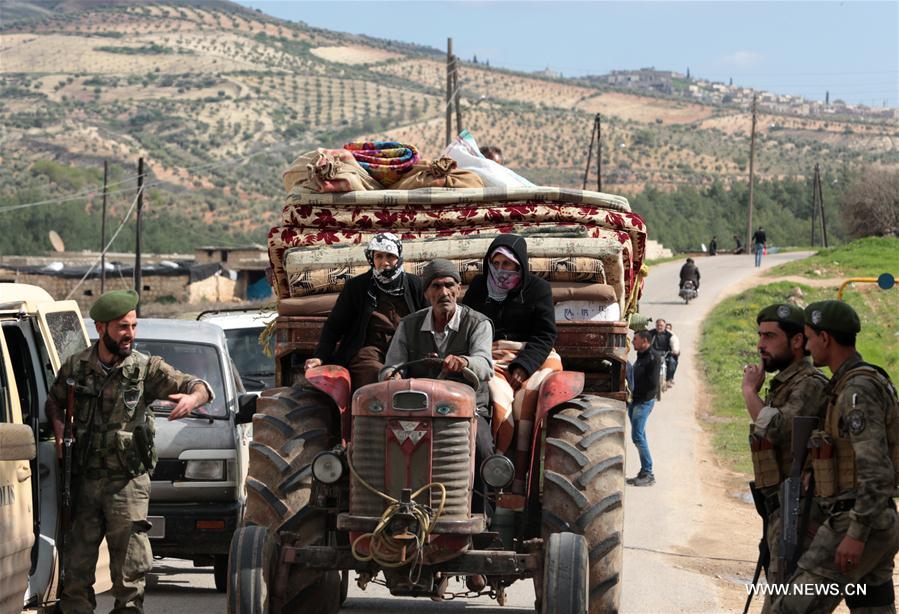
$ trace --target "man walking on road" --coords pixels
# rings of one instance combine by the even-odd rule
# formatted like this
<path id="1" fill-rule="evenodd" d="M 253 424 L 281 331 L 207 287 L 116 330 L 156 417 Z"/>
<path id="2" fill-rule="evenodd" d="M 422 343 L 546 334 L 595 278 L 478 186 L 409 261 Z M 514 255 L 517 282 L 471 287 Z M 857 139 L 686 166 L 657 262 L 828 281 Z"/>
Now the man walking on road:
<path id="1" fill-rule="evenodd" d="M 93 587 L 100 545 L 104 537 L 107 541 L 116 612 L 142 613 L 146 575 L 152 567 L 152 551 L 147 533 L 151 526 L 147 517 L 150 492 L 150 475 L 157 456 L 153 448 L 154 416 L 148 405 L 159 398 L 176 402 L 168 420 L 180 419 L 213 398 L 212 390 L 205 381 L 175 370 L 160 358 L 132 351 L 137 325 L 136 309 L 138 298 L 137 292 L 117 290 L 104 293 L 89 310 L 100 337 L 94 345 L 70 357 L 61 367 L 46 403 L 47 415 L 53 427 L 58 449 L 62 447 L 68 385 L 74 386 L 75 460 L 73 470 L 74 507 L 72 528 L 66 538 L 63 574 L 65 581 L 60 602 L 62 613 L 92 613 L 97 608 Z"/>
<path id="2" fill-rule="evenodd" d="M 672 330 L 668 329 L 665 319 L 658 319 L 654 330 L 649 331 L 652 349 L 658 356 L 660 360 L 664 360 L 666 369 L 665 381 L 660 383 L 663 387 L 663 392 L 674 385 L 674 376 L 677 369 L 680 351 L 679 340 Z"/>
<path id="3" fill-rule="evenodd" d="M 766 249 L 766 234 L 761 225 L 752 237 L 753 250 L 755 257 L 755 266 L 760 267 L 763 254 Z"/>
<path id="4" fill-rule="evenodd" d="M 632 440 L 637 449 L 642 467 L 636 476 L 625 481 L 629 484 L 636 486 L 650 486 L 655 483 L 652 460 L 645 432 L 646 423 L 653 408 L 660 383 L 660 358 L 652 349 L 652 334 L 648 331 L 638 331 L 634 337 L 634 347 L 637 352 L 637 358 L 633 367 L 634 388 L 631 401 L 628 407 L 628 416 L 630 420 Z"/>
<path id="5" fill-rule="evenodd" d="M 795 416 L 823 417 L 820 402 L 827 379 L 806 357 L 804 327 L 805 318 L 803 310 L 792 304 L 775 304 L 762 309 L 757 316 L 758 334 L 757 348 L 761 359 L 760 364 L 749 365 L 744 370 L 742 392 L 752 424 L 750 430 L 750 443 L 754 472 L 754 486 L 763 497 L 766 514 L 763 518 L 763 529 L 770 559 L 766 569 L 766 576 L 770 585 L 778 576 L 778 555 L 781 526 L 780 502 L 778 496 L 780 483 L 789 473 L 793 453 L 791 449 L 792 433 L 792 421 Z M 776 373 L 763 400 L 759 395 L 765 380 L 765 372 Z M 772 599 L 770 595 L 766 595 L 763 612 L 769 612 Z M 810 540 L 806 539 L 802 546 L 807 547 Z"/>
<path id="6" fill-rule="evenodd" d="M 809 443 L 814 473 L 815 501 L 825 516 L 808 549 L 799 560 L 797 570 L 788 582 L 797 586 L 837 586 L 839 591 L 794 591 L 776 598 L 772 612 L 832 612 L 845 597 L 850 611 L 868 613 L 895 612 L 893 579 L 894 558 L 899 548 L 899 522 L 893 497 L 897 483 L 896 462 L 899 458 L 899 401 L 896 390 L 885 371 L 862 360 L 855 347 L 860 321 L 855 311 L 845 303 L 833 300 L 813 303 L 805 309 L 807 345 L 816 366 L 828 366 L 834 376 L 824 390 L 825 422 L 822 430 L 814 432 Z"/>

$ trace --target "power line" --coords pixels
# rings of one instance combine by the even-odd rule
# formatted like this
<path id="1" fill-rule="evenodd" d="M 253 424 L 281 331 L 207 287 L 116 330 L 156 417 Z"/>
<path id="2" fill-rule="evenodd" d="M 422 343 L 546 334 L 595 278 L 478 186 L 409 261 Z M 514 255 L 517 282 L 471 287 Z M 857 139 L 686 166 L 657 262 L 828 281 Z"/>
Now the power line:
<path id="1" fill-rule="evenodd" d="M 69 299 L 74 293 L 78 289 L 104 257 L 110 246 L 113 244 L 121 230 L 125 227 L 131 214 L 136 206 L 140 197 L 144 190 L 143 185 L 138 192 L 123 219 L 110 240 L 103 248 L 100 256 L 89 268 L 79 281 L 69 292 L 66 296 L 65 300 Z"/>
<path id="2" fill-rule="evenodd" d="M 209 170 L 238 164 L 265 153 L 272 153 L 301 144 L 304 140 L 300 139 L 289 143 L 265 148 L 238 158 L 206 163 L 188 167 L 181 167 L 181 171 L 190 172 L 201 170 Z M 98 189 L 88 190 L 61 197 L 34 202 L 8 206 L 0 208 L 0 214 L 11 211 L 50 204 L 67 202 L 80 199 L 102 190 L 102 184 Z M 108 185 L 116 185 L 132 181 L 139 175 L 133 175 Z M 145 187 L 161 185 L 168 182 L 158 179 L 146 183 Z M 131 192 L 131 187 L 107 192 L 110 195 Z"/>

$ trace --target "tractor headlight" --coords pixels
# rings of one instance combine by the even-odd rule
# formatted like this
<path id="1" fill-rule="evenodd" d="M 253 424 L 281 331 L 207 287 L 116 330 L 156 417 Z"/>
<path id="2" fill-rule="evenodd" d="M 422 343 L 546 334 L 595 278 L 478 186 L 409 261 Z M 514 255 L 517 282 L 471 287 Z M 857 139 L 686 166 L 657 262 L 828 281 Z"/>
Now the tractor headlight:
<path id="1" fill-rule="evenodd" d="M 344 467 L 342 459 L 337 453 L 326 451 L 318 454 L 314 459 L 312 463 L 312 473 L 315 479 L 325 484 L 334 484 L 341 478 L 344 472 Z"/>
<path id="2" fill-rule="evenodd" d="M 514 479 L 515 471 L 512 461 L 502 454 L 495 454 L 488 457 L 482 464 L 481 471 L 481 475 L 485 483 L 489 486 L 495 489 L 503 489 L 508 487 Z"/>
<path id="3" fill-rule="evenodd" d="M 225 461 L 221 460 L 187 460 L 185 463 L 184 478 L 189 480 L 212 481 L 225 480 Z"/>

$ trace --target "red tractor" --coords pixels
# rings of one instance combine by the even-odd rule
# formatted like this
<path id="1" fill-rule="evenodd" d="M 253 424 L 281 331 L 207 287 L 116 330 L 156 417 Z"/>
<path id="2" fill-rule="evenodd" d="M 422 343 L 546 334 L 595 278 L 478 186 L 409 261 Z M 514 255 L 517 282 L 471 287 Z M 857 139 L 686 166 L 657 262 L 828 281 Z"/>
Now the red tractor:
<path id="1" fill-rule="evenodd" d="M 538 611 L 546 613 L 615 611 L 618 604 L 622 549 L 625 409 L 623 401 L 584 393 L 585 373 L 564 371 L 548 375 L 540 390 L 526 495 L 510 495 L 506 491 L 516 472 L 509 458 L 498 454 L 487 458 L 480 469 L 474 465 L 475 394 L 473 386 L 439 379 L 395 379 L 362 387 L 350 400 L 350 377 L 343 367 L 325 366 L 308 371 L 302 384 L 268 391 L 259 401 L 253 425 L 246 525 L 235 534 L 230 555 L 229 613 L 258 614 L 265 612 L 337 612 L 347 592 L 348 571 L 355 570 L 360 586 L 380 580 L 396 595 L 442 597 L 487 595 L 503 604 L 507 587 L 519 579 L 534 579 Z M 578 350 L 563 345 L 566 338 L 579 344 L 581 355 L 607 349 L 617 360 L 606 360 L 605 368 L 623 379 L 626 328 L 622 324 L 563 325 L 557 348 L 562 356 Z M 471 503 L 475 471 L 480 470 L 493 514 L 472 514 Z M 447 582 L 454 576 L 470 577 L 462 596 L 448 590 Z M 283 319 L 287 332 L 304 330 Z"/>
<path id="2" fill-rule="evenodd" d="M 282 295 L 274 328 L 277 388 L 263 392 L 254 415 L 244 522 L 231 543 L 227 610 L 232 614 L 294 613 L 335 614 L 345 600 L 351 571 L 361 589 L 372 583 L 385 585 L 393 595 L 429 597 L 436 600 L 485 596 L 504 604 L 508 587 L 518 580 L 534 580 L 537 611 L 544 614 L 613 612 L 618 610 L 622 553 L 627 326 L 624 321 L 591 321 L 557 317 L 558 335 L 555 347 L 567 370 L 549 374 L 540 387 L 528 462 L 524 492 L 509 491 L 517 471 L 509 457 L 497 453 L 475 467 L 476 378 L 472 372 L 465 383 L 435 378 L 392 379 L 362 387 L 352 394 L 348 371 L 329 364 L 304 372 L 303 365 L 316 346 L 327 310 Z M 631 312 L 639 294 L 641 257 L 623 264 L 620 252 L 608 261 L 618 263 L 620 284 L 612 295 L 622 313 Z M 472 512 L 476 471 L 483 479 L 488 512 Z M 550 277 L 555 300 L 571 299 L 573 283 L 555 284 Z M 607 265 L 608 286 L 612 286 L 615 272 Z"/>

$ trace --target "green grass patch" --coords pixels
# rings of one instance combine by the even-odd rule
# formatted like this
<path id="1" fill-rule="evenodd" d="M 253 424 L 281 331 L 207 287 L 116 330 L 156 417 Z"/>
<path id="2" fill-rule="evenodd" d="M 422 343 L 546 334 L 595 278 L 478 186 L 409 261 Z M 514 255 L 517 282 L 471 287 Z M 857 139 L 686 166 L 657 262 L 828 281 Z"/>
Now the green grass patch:
<path id="1" fill-rule="evenodd" d="M 784 301 L 796 284 L 778 282 L 753 288 L 720 303 L 705 320 L 699 347 L 700 372 L 704 374 L 710 396 L 710 414 L 706 425 L 712 433 L 714 449 L 728 467 L 739 472 L 751 473 L 751 464 L 747 442 L 749 419 L 741 393 L 742 369 L 744 365 L 759 360 L 756 348 L 757 334 L 756 315 L 761 308 L 776 302 Z M 858 350 L 866 360 L 884 367 L 895 381 L 899 379 L 899 312 L 896 308 L 899 293 L 896 289 L 884 291 L 873 286 L 847 290 L 843 298 L 859 313 L 863 328 L 858 338 Z M 800 285 L 807 303 L 835 298 L 835 288 L 816 288 Z"/>
<path id="2" fill-rule="evenodd" d="M 820 250 L 817 254 L 805 259 L 784 264 L 766 271 L 768 276 L 783 276 L 796 275 L 811 278 L 825 278 L 863 276 L 871 276 L 876 277 L 882 273 L 889 272 L 899 277 L 899 238 L 889 237 L 869 237 L 836 247 Z"/>

